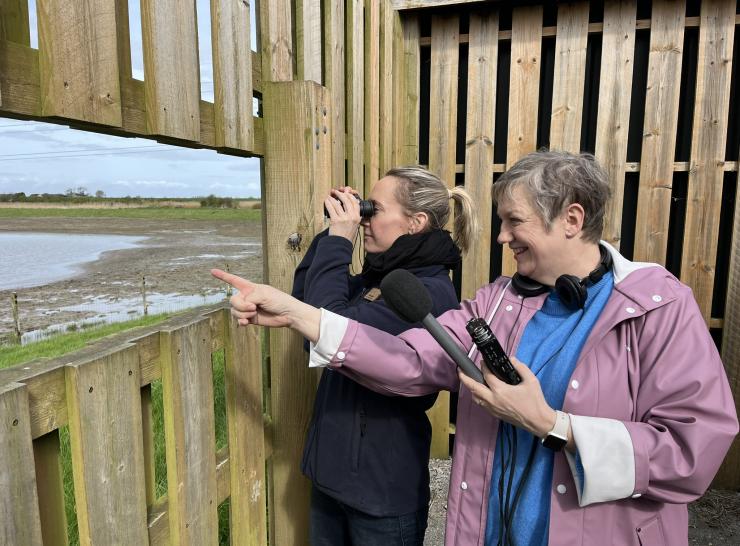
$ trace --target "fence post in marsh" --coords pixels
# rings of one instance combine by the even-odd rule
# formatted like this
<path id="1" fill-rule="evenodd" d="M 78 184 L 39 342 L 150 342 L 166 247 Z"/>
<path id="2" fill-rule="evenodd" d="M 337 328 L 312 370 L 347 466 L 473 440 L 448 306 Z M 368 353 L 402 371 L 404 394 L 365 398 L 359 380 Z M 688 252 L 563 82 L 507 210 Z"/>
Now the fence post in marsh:
<path id="1" fill-rule="evenodd" d="M 230 284 L 226 283 L 226 298 L 230 298 L 232 294 L 232 288 Z M 228 263 L 226 263 L 225 266 L 225 271 L 230 274 L 230 268 Z"/>
<path id="2" fill-rule="evenodd" d="M 146 297 L 146 281 L 145 276 L 142 276 L 141 289 L 142 298 L 143 306 L 143 314 L 144 316 L 148 316 L 148 305 Z"/>
<path id="3" fill-rule="evenodd" d="M 15 343 L 20 344 L 21 342 L 22 334 L 20 325 L 18 305 L 17 297 L 17 293 L 13 292 L 11 298 L 11 303 L 13 323 L 13 334 L 12 338 Z"/>

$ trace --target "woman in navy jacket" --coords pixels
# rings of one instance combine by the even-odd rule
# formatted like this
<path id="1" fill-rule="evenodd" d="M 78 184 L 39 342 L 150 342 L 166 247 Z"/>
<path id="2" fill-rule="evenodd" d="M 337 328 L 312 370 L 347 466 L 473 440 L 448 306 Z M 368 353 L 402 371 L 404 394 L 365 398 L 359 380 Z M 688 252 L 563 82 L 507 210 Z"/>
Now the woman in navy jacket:
<path id="1" fill-rule="evenodd" d="M 431 427 L 425 413 L 434 403 L 436 394 L 411 398 L 386 396 L 369 390 L 345 376 L 327 369 L 321 377 L 304 451 L 302 471 L 313 482 L 311 506 L 311 543 L 315 545 L 423 544 L 429 501 L 429 478 L 428 467 Z M 329 228 L 317 236 L 295 272 L 293 294 L 298 299 L 396 335 L 414 326 L 398 318 L 386 305 L 379 290 L 380 280 L 394 268 L 406 268 L 419 278 L 433 296 L 435 316 L 459 306 L 449 272 L 460 264 L 460 248 L 466 250 L 476 228 L 470 196 L 461 188 L 448 189 L 435 175 L 420 167 L 394 168 L 375 184 L 369 196 L 375 210 L 370 218 L 361 219 L 359 203 L 350 187 L 333 190 L 324 202 L 330 218 Z M 354 240 L 361 224 L 366 254 L 361 275 L 350 275 Z M 453 239 L 444 228 L 451 213 L 450 198 L 457 204 Z"/>

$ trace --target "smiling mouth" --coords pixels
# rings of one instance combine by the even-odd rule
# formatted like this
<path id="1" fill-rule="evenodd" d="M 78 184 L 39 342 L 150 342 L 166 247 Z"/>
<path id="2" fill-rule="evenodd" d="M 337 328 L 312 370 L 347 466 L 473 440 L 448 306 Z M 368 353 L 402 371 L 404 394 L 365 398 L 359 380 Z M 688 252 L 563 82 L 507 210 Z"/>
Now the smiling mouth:
<path id="1" fill-rule="evenodd" d="M 521 254 L 526 251 L 526 248 L 511 248 L 511 249 L 515 256 L 517 256 Z"/>

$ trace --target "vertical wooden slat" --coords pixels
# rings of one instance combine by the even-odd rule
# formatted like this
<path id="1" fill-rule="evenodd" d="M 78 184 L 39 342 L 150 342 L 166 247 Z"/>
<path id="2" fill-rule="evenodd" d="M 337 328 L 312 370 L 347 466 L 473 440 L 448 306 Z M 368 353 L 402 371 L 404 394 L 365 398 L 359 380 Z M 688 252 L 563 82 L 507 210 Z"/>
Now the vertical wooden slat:
<path id="1" fill-rule="evenodd" d="M 41 544 L 42 537 L 34 466 L 30 463 L 33 459 L 28 393 L 24 384 L 10 383 L 0 387 L 0 462 L 0 491 L 0 536 L 5 544 Z"/>
<path id="2" fill-rule="evenodd" d="M 295 0 L 295 7 L 296 19 L 295 23 L 296 43 L 296 64 L 298 80 L 310 80 L 322 85 L 322 33 L 321 10 L 321 0 Z"/>
<path id="3" fill-rule="evenodd" d="M 331 182 L 326 175 L 330 168 L 331 155 L 330 134 L 319 129 L 326 124 L 331 129 L 331 104 L 328 90 L 312 82 L 264 83 L 265 138 L 264 183 L 263 199 L 265 216 L 271 220 L 265 225 L 266 279 L 269 284 L 285 291 L 291 290 L 294 270 L 312 239 L 323 227 L 323 197 L 328 194 Z M 317 379 L 316 371 L 307 369 L 307 358 L 300 336 L 287 330 L 272 330 L 269 337 L 270 373 L 270 395 L 272 442 L 272 495 L 270 501 L 270 544 L 304 544 L 308 535 L 309 483 L 300 474 L 302 444 L 311 414 Z M 301 236 L 300 250 L 288 244 L 288 237 L 295 233 Z"/>
<path id="4" fill-rule="evenodd" d="M 152 388 L 150 384 L 141 388 L 142 433 L 143 437 L 143 460 L 145 475 L 145 489 L 147 506 L 151 506 L 157 500 L 156 491 L 155 458 L 155 446 L 152 395 Z"/>
<path id="5" fill-rule="evenodd" d="M 38 66 L 38 51 L 27 46 L 8 41 L 0 41 L 0 109 L 17 114 L 41 116 L 40 85 L 40 78 Z"/>
<path id="6" fill-rule="evenodd" d="M 3 0 L 0 4 L 0 41 L 5 40 L 28 46 L 30 46 L 30 34 L 28 4 L 28 0 Z"/>
<path id="7" fill-rule="evenodd" d="M 393 100 L 394 92 L 393 39 L 394 19 L 400 18 L 399 14 L 395 12 L 387 1 L 380 1 L 380 43 L 379 58 L 380 64 L 379 68 L 380 80 L 383 84 L 379 86 L 380 97 L 379 102 L 379 153 L 378 157 L 379 171 L 380 177 L 392 167 L 393 143 Z"/>
<path id="8" fill-rule="evenodd" d="M 250 43 L 250 2 L 211 0 L 211 16 L 214 90 L 215 128 L 215 146 L 244 150 L 251 150 L 253 146 L 254 132 L 252 95 L 252 55 Z"/>
<path id="9" fill-rule="evenodd" d="M 735 210 L 725 304 L 725 313 L 722 332 L 722 358 L 734 398 L 736 408 L 740 408 L 740 213 L 740 192 L 736 192 L 734 211 Z M 740 438 L 736 437 L 712 485 L 719 488 L 734 490 L 740 489 Z M 740 182 L 740 173 L 738 173 L 737 182 Z"/>
<path id="10" fill-rule="evenodd" d="M 539 6 L 515 7 L 512 14 L 511 60 L 506 167 L 510 167 L 522 157 L 536 149 L 538 103 L 541 57 L 542 25 L 543 8 Z M 512 252 L 504 248 L 502 259 L 502 274 L 507 275 L 514 274 L 516 267 Z"/>
<path id="11" fill-rule="evenodd" d="M 480 233 L 475 237 L 463 263 L 462 275 L 461 298 L 466 299 L 472 298 L 479 287 L 489 282 L 492 207 L 491 188 L 493 177 L 493 151 L 498 45 L 498 31 L 499 21 L 497 12 L 482 14 L 471 14 L 469 36 L 466 138 L 465 173 L 465 188 L 470 194 L 476 204 L 481 227 Z"/>
<path id="12" fill-rule="evenodd" d="M 459 61 L 459 17 L 455 15 L 449 16 L 432 16 L 431 70 L 430 81 L 429 169 L 436 174 L 452 188 L 455 183 L 455 148 L 457 120 L 457 85 Z"/>
<path id="13" fill-rule="evenodd" d="M 260 48 L 262 59 L 262 75 L 263 81 L 290 81 L 293 77 L 293 44 L 291 24 L 291 0 L 261 0 L 259 4 L 260 38 Z"/>
<path id="14" fill-rule="evenodd" d="M 81 544 L 145 544 L 148 538 L 143 452 L 138 350 L 133 345 L 100 357 L 92 362 L 74 363 L 66 366 L 66 385 L 77 517 Z"/>
<path id="15" fill-rule="evenodd" d="M 225 346 L 226 404 L 228 431 L 230 486 L 231 544 L 259 546 L 268 544 L 265 469 L 265 452 L 263 419 L 262 374 L 260 342 L 260 330 L 256 328 L 239 328 L 234 317 L 227 317 L 225 328 L 226 337 Z"/>
<path id="16" fill-rule="evenodd" d="M 364 0 L 348 0 L 347 7 L 345 34 L 346 40 L 346 119 L 347 134 L 346 139 L 347 173 L 346 183 L 364 194 L 363 166 L 364 160 L 364 63 Z"/>
<path id="17" fill-rule="evenodd" d="M 436 174 L 451 188 L 455 185 L 457 106 L 459 55 L 459 15 L 434 15 L 432 19 L 432 28 L 430 96 L 429 165 L 429 169 Z M 432 457 L 446 458 L 449 454 L 449 393 L 445 391 L 440 393 L 434 406 L 427 412 L 433 428 L 433 434 L 430 452 Z"/>
<path id="18" fill-rule="evenodd" d="M 33 441 L 34 458 L 41 524 L 41 532 L 44 546 L 67 546 L 68 542 L 67 531 L 67 525 L 60 453 L 60 439 L 58 430 L 54 430 Z"/>
<path id="19" fill-rule="evenodd" d="M 365 5 L 365 48 L 364 55 L 365 77 L 365 116 L 364 141 L 365 163 L 364 182 L 366 195 L 371 191 L 372 187 L 379 177 L 379 121 L 380 101 L 379 92 L 380 86 L 379 77 L 380 61 L 379 57 L 380 13 L 379 2 L 368 0 Z"/>
<path id="20" fill-rule="evenodd" d="M 141 0 L 142 34 L 144 53 L 146 118 L 148 131 L 153 134 L 195 141 L 200 139 L 200 73 L 197 43 L 196 12 L 194 0 Z"/>
<path id="21" fill-rule="evenodd" d="M 324 10 L 324 29 L 325 86 L 329 88 L 331 96 L 333 113 L 331 139 L 332 154 L 331 178 L 333 186 L 345 186 L 345 31 L 345 13 L 343 0 L 329 0 L 326 4 Z"/>
<path id="22" fill-rule="evenodd" d="M 652 7 L 649 60 L 642 149 L 634 248 L 634 260 L 665 264 L 670 207 L 680 91 L 682 56 L 684 39 L 685 1 L 656 0 Z"/>
<path id="23" fill-rule="evenodd" d="M 553 92 L 550 143 L 550 149 L 570 151 L 576 153 L 580 151 L 582 117 L 589 15 L 589 1 L 558 4 L 558 9 Z"/>
<path id="24" fill-rule="evenodd" d="M 114 0 L 81 0 L 77 2 L 60 2 L 52 0 L 38 0 L 39 56 L 42 110 L 43 116 L 55 116 L 113 126 L 121 126 L 121 103 L 118 66 L 116 12 Z"/>
<path id="25" fill-rule="evenodd" d="M 206 318 L 171 332 L 162 332 L 162 376 L 167 468 L 169 535 L 171 544 L 198 546 L 218 543 L 214 407 L 209 323 Z"/>
<path id="26" fill-rule="evenodd" d="M 710 321 L 716 267 L 717 247 L 723 186 L 725 153 L 728 123 L 732 58 L 735 27 L 735 3 L 719 0 L 705 0 L 701 5 L 701 12 L 695 104 L 693 121 L 691 155 L 688 182 L 688 195 L 681 272 L 681 280 L 691 287 L 706 321 Z"/>
<path id="27" fill-rule="evenodd" d="M 631 101 L 631 93 L 627 92 L 632 87 L 635 35 L 636 13 L 636 0 L 623 0 L 618 2 L 607 2 L 604 7 L 603 33 L 601 67 L 599 79 L 599 93 L 595 155 L 606 171 L 612 191 L 612 197 L 607 206 L 604 228 L 602 238 L 619 249 L 621 238 L 621 230 L 629 121 Z"/>
<path id="28" fill-rule="evenodd" d="M 404 17 L 402 24 L 402 60 L 399 64 L 395 77 L 400 78 L 397 87 L 399 91 L 398 110 L 394 115 L 394 121 L 398 128 L 398 135 L 397 154 L 394 158 L 394 165 L 407 165 L 418 164 L 419 160 L 420 72 L 420 31 L 418 15 L 412 13 Z"/>

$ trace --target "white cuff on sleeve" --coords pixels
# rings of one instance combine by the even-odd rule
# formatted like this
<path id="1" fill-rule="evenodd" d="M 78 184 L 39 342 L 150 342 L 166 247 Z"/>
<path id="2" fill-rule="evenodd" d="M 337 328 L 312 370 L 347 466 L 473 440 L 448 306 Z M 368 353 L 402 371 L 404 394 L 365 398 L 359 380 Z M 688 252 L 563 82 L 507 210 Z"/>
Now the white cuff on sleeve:
<path id="1" fill-rule="evenodd" d="M 318 341 L 314 344 L 312 341 L 310 344 L 310 353 L 309 368 L 325 367 L 328 365 L 338 349 L 347 329 L 350 320 L 346 318 L 321 308 L 320 332 Z"/>
<path id="2" fill-rule="evenodd" d="M 622 422 L 614 419 L 600 418 L 571 415 L 571 429 L 583 469 L 583 483 L 580 483 L 580 477 L 576 467 L 576 455 L 567 451 L 565 453 L 575 481 L 581 507 L 598 502 L 604 502 L 626 498 L 632 495 L 635 485 L 635 461 L 634 450 L 629 432 Z"/>

